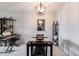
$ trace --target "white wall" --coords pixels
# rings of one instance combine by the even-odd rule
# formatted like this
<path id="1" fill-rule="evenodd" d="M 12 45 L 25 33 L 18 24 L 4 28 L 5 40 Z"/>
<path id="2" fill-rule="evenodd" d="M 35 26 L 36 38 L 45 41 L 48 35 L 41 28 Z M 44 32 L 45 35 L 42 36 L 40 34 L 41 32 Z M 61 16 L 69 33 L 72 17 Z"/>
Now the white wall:
<path id="1" fill-rule="evenodd" d="M 23 38 L 24 38 L 25 42 L 26 42 L 32 39 L 32 37 L 36 36 L 36 34 L 41 33 L 48 37 L 50 41 L 51 39 L 52 41 L 52 24 L 54 19 L 54 15 L 51 13 L 47 13 L 46 15 L 42 16 L 38 16 L 34 13 L 26 13 L 22 14 L 23 17 L 22 18 L 20 17 L 22 19 L 17 20 L 16 28 L 14 29 L 17 29 L 16 32 L 20 33 Z M 45 31 L 37 31 L 37 19 L 45 19 Z"/>
<path id="2" fill-rule="evenodd" d="M 65 4 L 61 10 L 60 9 L 58 13 L 57 19 L 59 21 L 59 42 L 60 42 L 60 46 L 64 45 L 65 43 L 61 42 L 65 40 L 68 40 L 69 42 L 73 42 L 73 44 L 75 44 L 79 46 L 79 3 L 65 3 Z M 73 48 L 71 46 L 68 49 Z M 74 48 L 75 49 L 74 52 L 75 52 L 75 50 L 78 50 L 78 49 Z M 70 45 L 67 45 L 67 47 Z M 72 50 L 71 52 L 73 52 Z M 79 51 L 77 52 L 78 53 Z M 67 44 L 67 43 L 66 43 Z"/>
<path id="3" fill-rule="evenodd" d="M 47 36 L 49 40 L 52 40 L 52 25 L 54 18 L 55 20 L 55 15 L 52 13 L 46 13 L 46 15 L 42 16 L 38 16 L 34 13 L 30 13 L 26 12 L 25 13 L 19 12 L 14 12 L 3 10 L 4 11 L 0 11 L 0 17 L 5 17 L 3 16 L 10 17 L 11 16 L 16 20 L 14 26 L 14 32 L 21 35 L 21 40 L 17 43 L 25 43 L 30 40 L 32 40 L 30 39 L 34 36 L 36 36 L 36 34 L 41 33 L 42 33 L 46 36 Z M 45 31 L 37 31 L 37 19 L 45 19 Z"/>
<path id="4" fill-rule="evenodd" d="M 6 10 L 0 10 L 0 18 L 5 16 L 8 17 L 12 17 L 17 21 L 14 22 L 14 31 L 16 33 L 19 34 L 21 34 L 16 32 L 18 31 L 15 31 L 16 30 L 18 30 L 16 28 L 18 20 L 20 19 L 21 20 L 23 18 L 22 13 L 15 12 L 11 12 Z M 21 35 L 21 40 L 18 41 L 19 45 L 21 43 L 24 43 L 24 40 Z"/>

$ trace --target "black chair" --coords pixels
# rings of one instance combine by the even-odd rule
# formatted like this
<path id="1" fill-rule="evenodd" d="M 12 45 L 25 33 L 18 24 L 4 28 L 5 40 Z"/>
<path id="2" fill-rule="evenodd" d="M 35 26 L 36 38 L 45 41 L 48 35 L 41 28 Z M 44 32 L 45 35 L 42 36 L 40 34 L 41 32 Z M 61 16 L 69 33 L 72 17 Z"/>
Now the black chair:
<path id="1" fill-rule="evenodd" d="M 35 49 L 33 46 L 33 49 L 32 56 L 46 56 L 47 54 L 46 53 L 45 46 L 41 45 L 37 45 L 36 47 L 35 45 Z"/>
<path id="2" fill-rule="evenodd" d="M 46 47 L 40 44 L 40 45 L 33 46 L 32 49 L 33 49 L 32 56 L 46 56 L 46 48 L 45 50 Z M 40 42 L 44 43 L 42 41 L 44 38 L 44 34 L 37 34 L 36 37 L 37 35 L 36 40 L 37 40 L 36 43 Z"/>

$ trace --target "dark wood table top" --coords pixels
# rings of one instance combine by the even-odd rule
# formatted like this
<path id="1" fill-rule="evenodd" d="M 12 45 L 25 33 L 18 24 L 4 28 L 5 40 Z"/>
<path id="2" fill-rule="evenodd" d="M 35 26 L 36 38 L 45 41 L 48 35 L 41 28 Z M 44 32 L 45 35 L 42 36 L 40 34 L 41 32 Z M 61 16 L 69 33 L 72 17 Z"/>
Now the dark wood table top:
<path id="1" fill-rule="evenodd" d="M 40 38 L 49 38 L 47 37 L 43 37 L 41 35 Z M 34 38 L 39 38 L 39 37 L 31 37 Z"/>
<path id="2" fill-rule="evenodd" d="M 27 45 L 51 45 L 54 44 L 50 41 L 29 41 L 28 40 Z"/>

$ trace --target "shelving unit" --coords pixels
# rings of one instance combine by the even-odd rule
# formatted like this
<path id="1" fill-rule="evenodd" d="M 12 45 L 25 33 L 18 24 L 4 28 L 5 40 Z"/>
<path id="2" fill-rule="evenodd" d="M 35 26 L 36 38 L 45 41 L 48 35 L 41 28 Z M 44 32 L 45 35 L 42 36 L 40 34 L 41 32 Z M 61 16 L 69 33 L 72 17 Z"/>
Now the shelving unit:
<path id="1" fill-rule="evenodd" d="M 53 32 L 53 37 L 52 35 L 53 39 L 52 40 L 54 45 L 57 46 L 58 46 L 58 42 L 59 32 L 59 26 L 58 21 L 54 21 L 53 24 L 53 30 L 52 28 Z"/>
<path id="2" fill-rule="evenodd" d="M 0 18 L 0 32 L 1 36 L 2 34 L 5 30 L 9 30 L 13 35 L 13 25 L 15 20 L 11 17 L 10 18 L 2 17 L 4 18 Z"/>
<path id="3" fill-rule="evenodd" d="M 0 19 L 0 46 L 2 46 L 1 39 L 4 35 L 3 36 L 4 31 L 6 34 L 11 33 L 11 35 L 15 34 L 13 32 L 13 25 L 15 20 L 11 17 L 7 18 L 8 17 L 3 17 L 1 18 Z M 4 40 L 3 42 L 3 44 L 4 42 L 6 47 L 7 40 Z"/>

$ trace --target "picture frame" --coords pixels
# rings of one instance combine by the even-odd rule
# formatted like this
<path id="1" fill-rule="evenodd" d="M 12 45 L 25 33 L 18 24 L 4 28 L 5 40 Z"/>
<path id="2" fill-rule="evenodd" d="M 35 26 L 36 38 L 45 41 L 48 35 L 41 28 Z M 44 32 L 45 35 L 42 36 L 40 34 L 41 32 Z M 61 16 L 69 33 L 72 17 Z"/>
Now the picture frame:
<path id="1" fill-rule="evenodd" d="M 37 22 L 37 31 L 45 31 L 45 19 L 38 19 Z"/>

